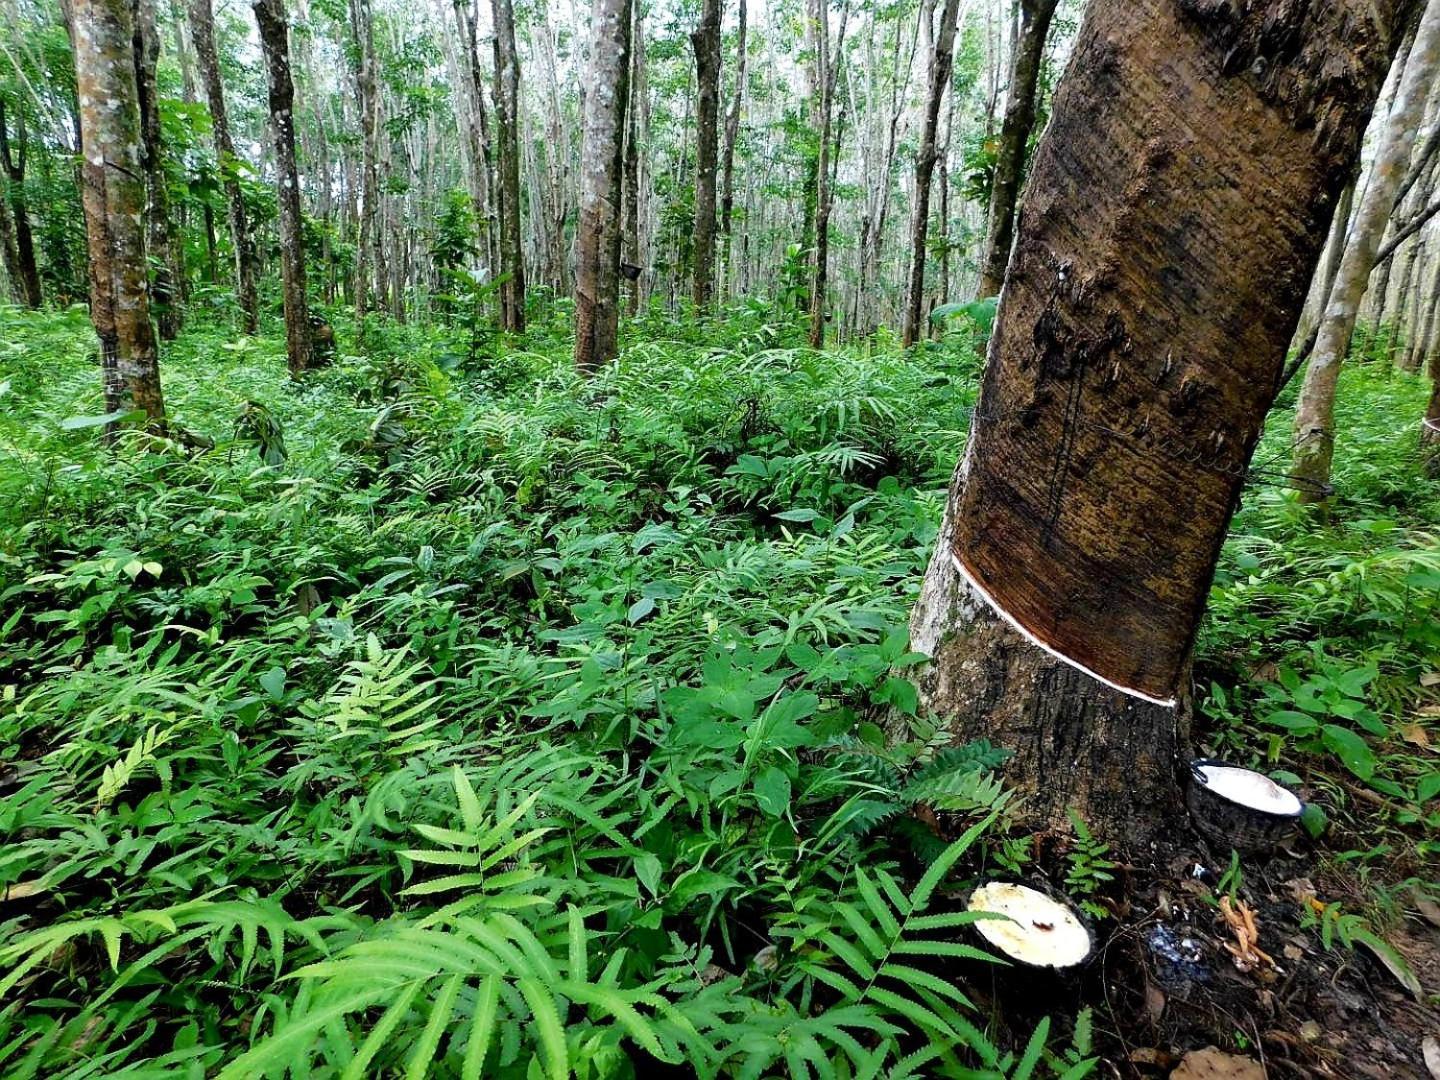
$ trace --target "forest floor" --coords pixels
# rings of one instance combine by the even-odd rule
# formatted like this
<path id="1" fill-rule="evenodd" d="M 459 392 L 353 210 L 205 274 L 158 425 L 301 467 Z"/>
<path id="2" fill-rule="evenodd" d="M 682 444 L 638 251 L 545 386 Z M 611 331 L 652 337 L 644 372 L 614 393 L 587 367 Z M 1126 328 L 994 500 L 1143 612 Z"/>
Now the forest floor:
<path id="1" fill-rule="evenodd" d="M 629 323 L 621 363 L 585 382 L 570 369 L 565 308 L 537 316 L 522 342 L 472 341 L 441 327 L 341 326 L 337 362 L 296 385 L 285 376 L 282 341 L 200 324 L 166 349 L 163 371 L 172 424 L 201 440 L 101 439 L 98 374 L 85 312 L 0 315 L 0 1075 L 23 1076 L 640 1075 L 825 1076 L 1426 1077 L 1425 1039 L 1440 1039 L 1440 482 L 1427 478 L 1415 444 L 1428 386 L 1384 361 L 1384 340 L 1366 341 L 1342 376 L 1335 500 L 1322 522 L 1282 486 L 1289 414 L 1277 408 L 1223 555 L 1197 651 L 1197 751 L 1262 769 L 1310 802 L 1305 831 L 1276 855 L 1245 857 L 1185 837 L 1163 867 L 1130 866 L 1096 839 L 1018 835 L 1007 823 L 1003 752 L 981 743 L 953 749 L 916 709 L 905 628 L 966 428 L 981 361 L 967 329 L 907 355 L 889 344 L 808 351 L 787 319 L 755 303 L 703 326 L 653 313 Z M 1101 948 L 1079 975 L 1039 980 L 985 962 L 954 909 L 979 879 L 1039 880 L 1085 908 Z M 882 709 L 912 713 L 912 741 L 888 746 L 872 718 Z"/>

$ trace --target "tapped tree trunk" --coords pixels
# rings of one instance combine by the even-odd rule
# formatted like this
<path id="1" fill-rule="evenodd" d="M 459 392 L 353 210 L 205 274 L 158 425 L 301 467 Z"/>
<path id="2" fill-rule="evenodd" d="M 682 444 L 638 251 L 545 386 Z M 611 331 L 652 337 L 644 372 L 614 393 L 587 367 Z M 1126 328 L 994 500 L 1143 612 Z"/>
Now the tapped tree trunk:
<path id="1" fill-rule="evenodd" d="M 245 334 L 258 333 L 258 301 L 255 278 L 255 253 L 237 173 L 238 161 L 230 131 L 214 36 L 214 24 L 211 0 L 188 0 L 192 40 L 211 115 L 214 147 L 227 201 L 227 210 L 236 267 L 236 291 Z"/>
<path id="2" fill-rule="evenodd" d="M 25 190 L 25 180 L 28 145 L 27 131 L 23 113 L 16 114 L 16 142 L 14 154 L 10 142 L 5 98 L 0 95 L 0 164 L 4 168 L 8 181 L 9 195 L 19 292 L 25 304 L 32 308 L 39 308 L 43 301 L 43 296 Z"/>
<path id="3" fill-rule="evenodd" d="M 525 280 L 520 221 L 519 147 L 518 130 L 519 90 L 519 62 L 515 45 L 513 8 L 510 0 L 492 0 L 492 10 L 495 27 L 495 95 L 499 157 L 500 226 L 499 231 L 500 273 L 509 277 L 500 287 L 501 314 L 500 325 L 503 331 L 519 333 L 525 328 Z"/>
<path id="4" fill-rule="evenodd" d="M 181 327 L 180 284 L 182 273 L 179 236 L 171 209 L 165 167 L 156 75 L 160 44 L 152 0 L 136 0 L 134 53 L 143 138 L 144 167 L 149 197 L 147 218 L 149 247 L 154 266 L 152 297 L 160 338 L 174 341 Z"/>
<path id="5" fill-rule="evenodd" d="M 1036 158 L 964 459 L 956 475 L 942 534 L 911 620 L 912 647 L 933 659 L 922 678 L 922 701 L 957 741 L 986 736 L 1013 751 L 1005 776 L 1026 797 L 1021 813 L 1035 829 L 1062 828 L 1072 808 L 1099 834 L 1135 850 L 1175 832 L 1180 805 L 1177 777 L 1189 719 L 1188 659 L 1220 547 L 1280 372 L 1335 201 L 1350 175 L 1408 0 L 1340 0 L 1312 6 L 1261 0 L 1239 9 L 1225 0 L 1091 0 Z"/>
<path id="6" fill-rule="evenodd" d="M 937 157 L 937 133 L 941 105 L 950 81 L 959 4 L 958 0 L 944 0 L 930 64 L 930 74 L 923 133 L 916 161 L 915 194 L 911 235 L 911 261 L 901 345 L 908 348 L 921 337 L 921 321 L 924 308 L 924 282 L 931 181 Z"/>
<path id="7" fill-rule="evenodd" d="M 131 0 L 75 0 L 72 11 L 77 94 L 79 99 L 85 186 L 85 204 L 92 279 L 99 297 L 92 295 L 92 322 L 101 341 L 108 409 L 134 408 L 145 411 L 150 428 L 164 431 L 165 420 L 154 329 L 150 320 L 148 274 L 143 217 L 147 196 L 142 160 L 142 132 L 133 48 L 134 24 Z"/>
<path id="8" fill-rule="evenodd" d="M 990 204 L 990 221 L 978 293 L 981 298 L 997 295 L 1001 289 L 1014 235 L 1015 213 L 1026 149 L 1035 122 L 1036 90 L 1048 31 L 1058 0 L 1021 0 L 1021 24 L 1016 44 L 1004 119 L 1002 123 Z"/>
<path id="9" fill-rule="evenodd" d="M 719 224 L 723 237 L 722 264 L 722 287 L 728 294 L 732 289 L 732 257 L 734 194 L 734 161 L 746 81 L 747 59 L 747 0 L 738 0 L 737 57 L 735 85 L 725 123 L 723 151 L 721 161 L 721 186 Z"/>
<path id="10" fill-rule="evenodd" d="M 719 84 L 721 57 L 721 0 L 703 0 L 702 12 L 698 28 L 690 35 L 696 62 L 697 82 L 695 198 L 694 203 L 692 300 L 697 311 L 705 311 L 712 302 L 716 243 L 716 195 L 719 107 Z"/>
<path id="11" fill-rule="evenodd" d="M 294 130 L 294 90 L 289 57 L 287 16 L 282 0 L 255 0 L 253 6 L 267 67 L 270 115 L 275 147 L 281 250 L 283 300 L 288 366 L 293 378 L 302 374 L 311 366 L 312 342 L 308 309 L 303 230 Z"/>
<path id="12" fill-rule="evenodd" d="M 1375 155 L 1370 178 L 1319 327 L 1296 408 L 1291 478 L 1302 501 L 1323 502 L 1328 498 L 1334 447 L 1334 401 L 1340 366 L 1348 353 L 1361 302 L 1409 163 L 1429 89 L 1440 70 L 1440 0 L 1427 0 L 1399 85 L 1397 98 Z"/>
<path id="13" fill-rule="evenodd" d="M 594 0 L 592 8 L 593 38 L 586 98 L 581 173 L 581 200 L 576 262 L 575 303 L 576 338 L 574 357 L 576 366 L 585 372 L 609 363 L 617 353 L 619 302 L 620 213 L 624 140 L 629 92 L 633 15 L 632 0 Z"/>

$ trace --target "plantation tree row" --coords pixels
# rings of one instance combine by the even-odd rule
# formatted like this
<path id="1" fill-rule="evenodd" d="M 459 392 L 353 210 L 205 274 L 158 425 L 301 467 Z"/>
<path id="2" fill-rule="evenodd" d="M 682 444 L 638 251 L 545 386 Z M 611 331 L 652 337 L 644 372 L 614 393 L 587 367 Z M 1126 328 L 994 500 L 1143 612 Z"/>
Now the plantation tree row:
<path id="1" fill-rule="evenodd" d="M 311 339 L 310 305 L 352 304 L 357 319 L 489 318 L 505 334 L 572 302 L 575 365 L 588 372 L 616 357 L 624 311 L 691 306 L 698 315 L 743 296 L 804 327 L 812 347 L 889 328 L 908 346 L 928 336 L 934 307 L 955 298 L 1001 296 L 976 418 L 911 636 L 935 658 L 922 693 L 958 737 L 988 735 L 1020 748 L 1011 773 L 1043 823 L 1072 808 L 1133 843 L 1150 839 L 1174 814 L 1173 767 L 1186 741 L 1190 652 L 1219 550 L 1269 408 L 1302 366 L 1292 480 L 1306 498 L 1324 500 L 1333 453 L 1335 377 L 1363 315 L 1392 327 L 1397 365 L 1437 367 L 1434 243 L 1440 136 L 1440 0 L 1302 8 L 1277 1 L 1243 12 L 1220 0 L 1092 3 L 1081 24 L 1055 0 L 939 0 L 884 8 L 842 0 L 756 6 L 599 0 L 571 13 L 511 0 L 418 7 L 255 0 L 252 12 L 214 10 L 209 0 L 158 13 L 154 0 L 73 0 L 59 25 L 36 16 L 4 94 L 18 142 L 5 238 L 16 298 L 89 295 L 110 412 L 138 409 L 164 428 L 158 339 L 176 335 L 188 304 L 228 305 L 246 333 L 279 307 L 292 375 L 323 359 Z M 83 211 L 85 257 L 63 221 L 69 184 Z M 49 198 L 30 200 L 23 171 L 39 159 Z"/>

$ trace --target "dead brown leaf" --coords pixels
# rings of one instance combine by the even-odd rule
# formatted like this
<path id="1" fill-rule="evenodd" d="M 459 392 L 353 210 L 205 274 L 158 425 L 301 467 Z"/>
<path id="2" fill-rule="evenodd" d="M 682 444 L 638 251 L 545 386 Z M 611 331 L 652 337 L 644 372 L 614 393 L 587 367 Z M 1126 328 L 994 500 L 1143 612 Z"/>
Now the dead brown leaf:
<path id="1" fill-rule="evenodd" d="M 1262 1066 L 1252 1059 L 1223 1052 L 1212 1046 L 1204 1049 L 1190 1052 L 1183 1057 L 1179 1065 L 1171 1074 L 1171 1080 L 1267 1080 Z"/>
<path id="2" fill-rule="evenodd" d="M 1424 1060 L 1433 1080 L 1440 1080 L 1440 1041 L 1434 1036 L 1427 1036 L 1423 1041 L 1422 1047 Z"/>
<path id="3" fill-rule="evenodd" d="M 1429 735 L 1423 726 L 1418 721 L 1402 725 L 1400 729 L 1401 738 L 1410 744 L 1424 748 L 1431 745 Z"/>

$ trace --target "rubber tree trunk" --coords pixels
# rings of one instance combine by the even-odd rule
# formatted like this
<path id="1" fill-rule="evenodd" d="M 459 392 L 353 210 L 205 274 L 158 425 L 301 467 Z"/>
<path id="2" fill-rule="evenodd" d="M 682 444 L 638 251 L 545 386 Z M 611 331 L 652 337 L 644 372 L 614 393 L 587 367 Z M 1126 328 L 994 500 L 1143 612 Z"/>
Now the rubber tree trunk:
<path id="1" fill-rule="evenodd" d="M 283 0 L 258 0 L 253 4 L 267 69 L 270 117 L 275 149 L 281 249 L 282 286 L 288 367 L 292 377 L 299 377 L 311 366 L 312 337 L 309 319 L 303 229 L 294 124 L 294 88 L 289 57 L 288 22 Z"/>
<path id="2" fill-rule="evenodd" d="M 697 83 L 695 195 L 694 199 L 692 300 L 697 311 L 707 310 L 713 298 L 716 243 L 716 190 L 719 138 L 719 85 L 721 61 L 721 0 L 703 0 L 700 21 L 690 38 L 696 61 Z"/>
<path id="3" fill-rule="evenodd" d="M 508 278 L 500 287 L 500 324 L 503 331 L 518 333 L 525 329 L 525 275 L 520 222 L 519 138 L 519 90 L 520 68 L 515 42 L 514 18 L 511 0 L 491 0 L 495 29 L 494 45 L 496 124 L 499 156 L 499 241 L 500 273 Z"/>
<path id="4" fill-rule="evenodd" d="M 1430 476 L 1440 475 L 1440 327 L 1436 327 L 1440 317 L 1440 278 L 1433 283 L 1425 318 L 1424 341 L 1428 356 L 1427 366 L 1432 388 L 1425 415 L 1421 422 L 1420 440 L 1422 452 L 1426 457 L 1426 466 Z"/>
<path id="5" fill-rule="evenodd" d="M 143 219 L 146 203 L 142 132 L 133 50 L 134 24 L 131 0 L 75 0 L 72 9 L 76 71 L 86 186 L 97 185 L 101 190 L 86 193 L 87 225 L 94 278 L 101 280 L 110 307 L 91 314 L 104 351 L 108 339 L 113 339 L 114 369 L 107 373 L 107 395 L 117 407 L 143 410 L 152 429 L 164 430 L 165 417 L 154 331 L 150 315 L 147 260 Z"/>
<path id="6" fill-rule="evenodd" d="M 1001 127 L 991 196 L 989 224 L 978 292 L 980 298 L 996 295 L 1000 292 L 1013 243 L 1016 209 L 1029 139 L 1034 126 L 1036 107 L 1036 92 L 1048 31 L 1058 0 L 1021 0 L 1021 21 L 1015 49 L 1005 113 Z"/>
<path id="7" fill-rule="evenodd" d="M 931 182 L 938 154 L 937 137 L 941 105 L 950 82 L 953 65 L 953 51 L 960 0 L 944 0 L 939 25 L 934 36 L 923 130 L 916 160 L 914 201 L 911 230 L 911 257 L 905 316 L 902 332 L 902 346 L 909 347 L 922 337 L 922 319 L 924 315 L 924 288 Z"/>
<path id="8" fill-rule="evenodd" d="M 1302 363 L 1314 346 L 1314 332 L 1318 330 L 1318 319 L 1324 310 L 1338 270 L 1345 246 L 1353 207 L 1355 185 L 1353 181 L 1343 189 L 1333 214 L 1321 262 L 1316 271 L 1307 304 L 1297 331 L 1297 360 Z"/>
<path id="9" fill-rule="evenodd" d="M 354 45 L 353 66 L 362 131 L 362 157 L 357 247 L 354 268 L 353 300 L 357 324 L 362 322 L 370 307 L 372 282 L 385 280 L 379 217 L 379 149 L 380 129 L 372 14 L 369 0 L 350 0 L 349 14 Z"/>
<path id="10" fill-rule="evenodd" d="M 576 337 L 574 357 L 577 368 L 588 371 L 609 363 L 617 353 L 619 302 L 620 210 L 624 139 L 629 92 L 632 27 L 632 0 L 594 0 L 592 7 L 594 33 L 585 101 L 579 232 L 577 239 L 575 298 Z"/>
<path id="11" fill-rule="evenodd" d="M 134 53 L 143 138 L 143 160 L 148 193 L 147 221 L 149 252 L 153 268 L 152 305 L 162 340 L 173 340 L 178 336 L 182 322 L 180 280 L 183 272 L 178 229 L 171 207 L 164 163 L 164 149 L 156 77 L 160 46 L 153 0 L 136 0 Z"/>
<path id="12" fill-rule="evenodd" d="M 747 66 L 747 0 L 738 0 L 735 84 L 725 122 L 723 150 L 721 157 L 721 189 L 719 215 L 719 225 L 723 239 L 722 256 L 722 288 L 728 292 L 733 292 L 732 257 L 734 201 L 734 163 L 745 90 Z"/>
<path id="13" fill-rule="evenodd" d="M 1071 807 L 1099 833 L 1135 849 L 1175 831 L 1180 811 L 1176 777 L 1187 734 L 1189 654 L 1215 565 L 1338 195 L 1351 175 L 1406 0 L 1341 0 L 1312 8 L 1265 0 L 1238 9 L 1225 0 L 1091 0 L 1036 157 L 968 445 L 948 503 L 945 525 L 911 621 L 912 647 L 934 658 L 922 679 L 922 701 L 958 742 L 984 736 L 1014 751 L 1005 775 L 1026 797 L 1021 813 L 1034 828 L 1060 827 Z"/>
<path id="14" fill-rule="evenodd" d="M 808 0 L 810 11 L 808 20 L 812 35 L 813 77 L 816 90 L 816 133 L 819 141 L 812 184 L 815 193 L 814 232 L 815 261 L 810 300 L 808 343 L 814 349 L 823 348 L 828 314 L 829 224 L 833 206 L 833 189 L 831 167 L 833 102 L 836 76 L 843 49 L 849 2 L 842 9 L 833 57 L 829 39 L 828 0 Z"/>
<path id="15" fill-rule="evenodd" d="M 8 198 L 0 192 L 0 251 L 11 296 L 16 304 L 27 304 L 15 236 L 15 224 Z"/>
<path id="16" fill-rule="evenodd" d="M 13 227 L 19 290 L 24 303 L 31 308 L 39 308 L 44 301 L 25 189 L 28 137 L 23 113 L 16 113 L 16 137 L 13 152 L 10 140 L 5 97 L 0 97 L 0 164 L 4 168 L 8 182 L 8 192 Z"/>
<path id="17" fill-rule="evenodd" d="M 245 334 L 258 333 L 258 300 L 255 277 L 255 252 L 237 172 L 238 161 L 230 131 L 214 36 L 214 24 L 211 0 L 188 0 L 192 41 L 212 120 L 212 138 L 224 188 L 236 270 L 236 291 Z"/>
<path id="18" fill-rule="evenodd" d="M 1375 155 L 1370 180 L 1356 213 L 1356 218 L 1318 332 L 1295 411 L 1292 480 L 1302 501 L 1323 502 L 1328 497 L 1334 446 L 1334 401 L 1340 367 L 1349 349 L 1360 306 L 1400 186 L 1405 176 L 1422 118 L 1426 95 L 1440 70 L 1440 0 L 1427 0 L 1400 83 L 1398 94 Z"/>

